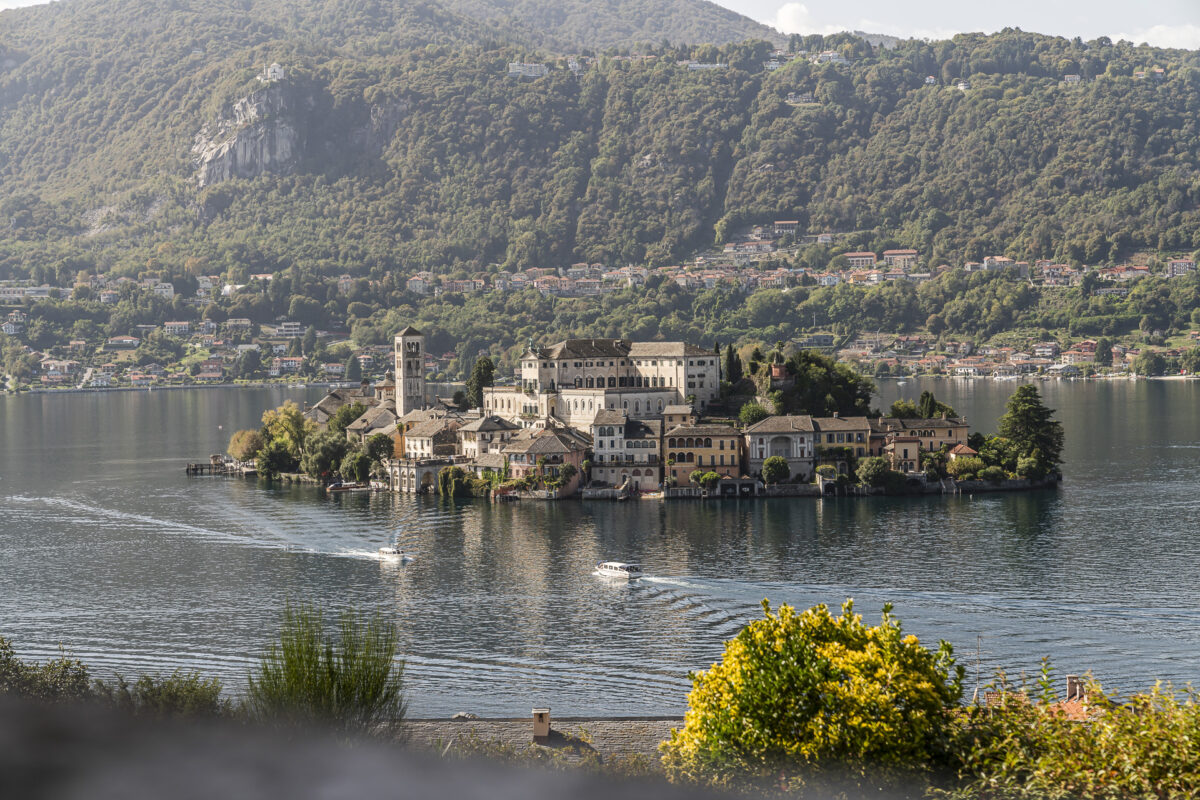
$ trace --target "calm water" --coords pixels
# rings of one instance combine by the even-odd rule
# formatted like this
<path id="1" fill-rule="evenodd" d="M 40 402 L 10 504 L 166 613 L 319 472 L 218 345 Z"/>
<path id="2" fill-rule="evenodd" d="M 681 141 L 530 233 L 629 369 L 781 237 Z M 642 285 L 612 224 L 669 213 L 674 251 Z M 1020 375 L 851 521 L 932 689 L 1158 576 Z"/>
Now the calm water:
<path id="1" fill-rule="evenodd" d="M 415 715 L 443 716 L 463 709 L 485 715 L 525 714 L 532 705 L 548 704 L 559 714 L 676 714 L 684 709 L 688 670 L 707 667 L 764 598 L 801 606 L 850 598 L 870 618 L 889 600 L 908 629 L 925 639 L 952 640 L 974 679 L 977 651 L 986 676 L 996 667 L 1034 672 L 1043 654 L 1064 671 L 1092 670 L 1109 685 L 1136 690 L 1158 677 L 1200 683 L 1200 582 L 1196 578 L 1196 533 L 1200 510 L 1200 383 L 1042 384 L 1067 430 L 1067 481 L 1058 493 L 910 499 L 520 504 L 503 505 L 381 495 L 328 498 L 309 489 L 266 489 L 250 481 L 185 477 L 182 464 L 222 450 L 232 429 L 254 426 L 262 409 L 305 391 L 259 389 L 0 397 L 0 631 L 25 655 L 46 659 L 63 647 L 102 674 L 168 671 L 181 666 L 219 675 L 235 690 L 277 624 L 279 607 L 290 597 L 327 608 L 383 609 L 402 629 Z M 1014 384 L 946 380 L 927 384 L 979 427 L 991 430 Z M 630 585 L 613 584 L 590 575 L 591 564 L 603 559 L 640 560 L 650 577 Z M 371 554 L 393 536 L 419 555 L 407 568 L 379 562 Z M 925 383 L 884 384 L 881 407 L 902 393 L 914 398 Z"/>

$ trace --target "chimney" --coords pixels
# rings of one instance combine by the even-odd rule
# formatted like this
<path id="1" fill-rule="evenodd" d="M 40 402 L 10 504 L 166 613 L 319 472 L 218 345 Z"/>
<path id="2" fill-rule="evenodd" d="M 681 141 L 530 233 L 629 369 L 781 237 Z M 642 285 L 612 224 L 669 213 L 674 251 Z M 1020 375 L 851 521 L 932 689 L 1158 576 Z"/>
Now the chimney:
<path id="1" fill-rule="evenodd" d="M 840 413 L 835 411 L 832 415 L 832 417 L 836 419 L 839 418 L 840 418 Z"/>
<path id="2" fill-rule="evenodd" d="M 1067 675 L 1066 678 L 1067 687 L 1065 700 L 1069 702 L 1072 701 L 1082 701 L 1086 700 L 1085 684 L 1081 677 L 1076 675 Z"/>

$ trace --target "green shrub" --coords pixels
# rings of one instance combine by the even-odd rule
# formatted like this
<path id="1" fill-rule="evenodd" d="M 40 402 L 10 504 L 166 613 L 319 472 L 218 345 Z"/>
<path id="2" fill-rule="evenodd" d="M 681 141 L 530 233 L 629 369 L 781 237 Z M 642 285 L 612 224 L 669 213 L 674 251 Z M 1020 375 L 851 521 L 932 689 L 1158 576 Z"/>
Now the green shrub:
<path id="1" fill-rule="evenodd" d="M 979 479 L 992 483 L 998 483 L 1004 480 L 1006 476 L 1004 469 L 998 466 L 989 466 L 979 472 Z"/>
<path id="2" fill-rule="evenodd" d="M 17 658 L 11 642 L 0 636 L 0 695 L 12 694 L 44 702 L 72 702 L 90 699 L 92 695 L 88 669 L 82 662 L 64 655 L 41 664 L 24 662 Z"/>
<path id="3" fill-rule="evenodd" d="M 363 624 L 350 612 L 342 615 L 337 638 L 326 631 L 322 615 L 309 607 L 289 605 L 285 608 L 278 643 L 272 644 L 248 679 L 247 707 L 258 719 L 288 722 L 320 722 L 345 730 L 369 731 L 382 726 L 394 726 L 402 721 L 407 707 L 403 692 L 404 661 L 397 659 L 398 635 L 395 624 L 378 616 Z"/>
<path id="4" fill-rule="evenodd" d="M 915 636 L 906 636 L 886 605 L 879 626 L 867 627 L 847 600 L 841 616 L 833 616 L 823 604 L 798 614 L 786 604 L 775 614 L 764 600 L 764 618 L 751 623 L 726 645 L 723 659 L 705 672 L 694 673 L 684 727 L 660 746 L 667 775 L 674 781 L 720 784 L 766 779 L 792 785 L 817 780 L 820 772 L 895 768 L 900 772 L 929 763 L 950 724 L 947 709 L 956 705 L 961 695 L 962 669 L 954 665 L 951 646 L 943 641 L 934 652 L 921 646 Z"/>
<path id="5" fill-rule="evenodd" d="M 832 479 L 837 477 L 837 470 L 831 465 L 821 465 L 816 468 L 815 473 L 818 475 L 827 479 Z"/>
<path id="6" fill-rule="evenodd" d="M 977 474 L 985 469 L 986 465 L 982 459 L 972 456 L 962 456 L 949 461 L 946 468 L 947 473 L 952 477 L 959 480 L 970 480 Z"/>
<path id="7" fill-rule="evenodd" d="M 891 469 L 887 460 L 881 457 L 870 457 L 863 460 L 857 468 L 856 477 L 861 485 L 876 487 L 883 486 Z"/>
<path id="8" fill-rule="evenodd" d="M 738 415 L 739 420 L 744 427 L 749 427 L 769 417 L 770 413 L 761 404 L 752 401 L 744 404 L 740 409 Z"/>
<path id="9" fill-rule="evenodd" d="M 786 480 L 790 477 L 790 467 L 786 459 L 780 456 L 770 456 L 764 460 L 762 467 L 762 479 L 768 484 L 775 484 L 780 483 Z"/>
<path id="10" fill-rule="evenodd" d="M 997 709 L 971 707 L 962 712 L 952 730 L 951 744 L 962 785 L 946 796 L 968 800 L 1040 800 L 1047 797 L 1098 800 L 1125 798 L 1190 798 L 1200 796 L 1200 697 L 1190 688 L 1180 696 L 1169 687 L 1156 684 L 1149 692 L 1118 701 L 1094 684 L 1088 687 L 1087 699 L 1075 708 L 1084 712 L 1087 719 L 1070 718 L 1052 695 L 1032 701 L 1015 695 Z"/>
<path id="11" fill-rule="evenodd" d="M 171 717 L 226 716 L 232 714 L 232 703 L 221 697 L 222 683 L 216 678 L 204 679 L 196 672 L 184 673 L 177 670 L 167 677 L 143 676 L 131 684 L 119 675 L 111 685 L 99 680 L 95 682 L 95 693 L 98 698 L 112 704 L 115 708 L 137 716 Z"/>

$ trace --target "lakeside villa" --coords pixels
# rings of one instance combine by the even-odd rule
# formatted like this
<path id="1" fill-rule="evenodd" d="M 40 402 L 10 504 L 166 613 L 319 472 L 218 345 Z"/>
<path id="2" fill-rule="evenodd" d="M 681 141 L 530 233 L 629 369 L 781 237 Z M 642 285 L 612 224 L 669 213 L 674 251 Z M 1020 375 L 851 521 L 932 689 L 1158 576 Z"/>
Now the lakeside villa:
<path id="1" fill-rule="evenodd" d="M 823 464 L 847 475 L 859 458 L 882 456 L 894 470 L 918 477 L 921 454 L 949 448 L 951 457 L 975 453 L 967 446 L 968 424 L 963 418 L 908 419 L 869 417 L 770 416 L 745 428 L 706 415 L 720 401 L 721 361 L 714 353 L 681 342 L 636 342 L 620 339 L 571 339 L 547 346 L 529 345 L 522 356 L 516 383 L 485 388 L 482 408 L 465 411 L 444 400 L 429 400 L 425 374 L 426 337 L 410 325 L 394 336 L 394 381 L 332 391 L 304 413 L 322 427 L 344 404 L 361 403 L 368 410 L 346 427 L 346 437 L 359 442 L 381 433 L 392 439 L 392 458 L 385 460 L 388 489 L 409 494 L 436 491 L 439 471 L 451 465 L 477 477 L 493 474 L 517 480 L 534 473 L 557 482 L 552 497 L 609 489 L 608 496 L 663 490 L 699 494 L 700 488 L 687 488 L 694 472 L 716 473 L 720 481 L 704 491 L 722 495 L 757 495 L 763 490 L 762 469 L 766 459 L 778 456 L 787 463 L 790 484 L 809 484 Z"/>

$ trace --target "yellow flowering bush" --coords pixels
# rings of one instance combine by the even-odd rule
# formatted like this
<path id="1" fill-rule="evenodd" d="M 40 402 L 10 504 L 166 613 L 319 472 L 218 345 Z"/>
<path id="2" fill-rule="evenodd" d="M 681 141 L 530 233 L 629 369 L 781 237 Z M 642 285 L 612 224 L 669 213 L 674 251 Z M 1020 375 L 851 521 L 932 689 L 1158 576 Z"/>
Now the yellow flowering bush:
<path id="1" fill-rule="evenodd" d="M 906 635 L 886 604 L 879 626 L 866 626 L 848 599 L 837 617 L 823 603 L 800 613 L 785 604 L 775 614 L 764 599 L 764 618 L 751 623 L 726 645 L 723 659 L 704 672 L 693 673 L 684 726 L 660 746 L 666 775 L 674 781 L 723 784 L 778 778 L 795 786 L 821 771 L 859 771 L 873 767 L 906 769 L 927 764 L 944 743 L 951 715 L 961 696 L 962 667 L 955 667 L 951 646 L 943 641 L 935 651 L 923 647 L 914 635 Z"/>

